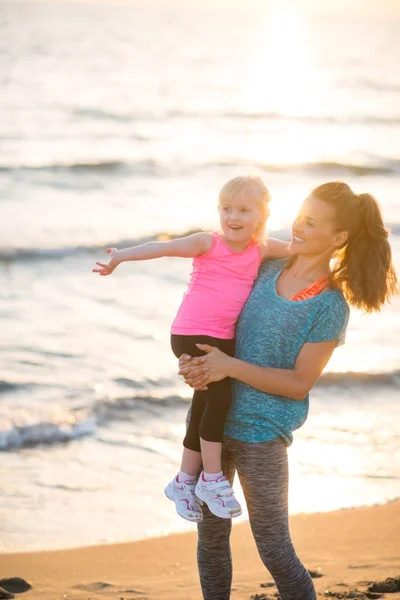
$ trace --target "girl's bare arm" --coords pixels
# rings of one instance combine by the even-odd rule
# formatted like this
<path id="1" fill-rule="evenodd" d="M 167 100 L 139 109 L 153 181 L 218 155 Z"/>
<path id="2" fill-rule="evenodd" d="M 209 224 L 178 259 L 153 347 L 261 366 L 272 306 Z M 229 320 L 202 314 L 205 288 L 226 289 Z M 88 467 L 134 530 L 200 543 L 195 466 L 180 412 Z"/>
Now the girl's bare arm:
<path id="1" fill-rule="evenodd" d="M 119 250 L 115 248 L 109 248 L 106 251 L 110 258 L 107 264 L 99 262 L 95 262 L 100 268 L 93 269 L 93 272 L 98 273 L 102 276 L 111 274 L 120 263 L 128 261 L 137 261 L 148 260 L 167 256 L 174 257 L 184 257 L 188 258 L 198 256 L 205 253 L 210 249 L 212 242 L 212 236 L 204 232 L 200 232 L 183 238 L 179 238 L 167 241 L 155 241 Z"/>
<path id="2" fill-rule="evenodd" d="M 261 247 L 261 251 L 262 259 L 275 258 L 284 258 L 290 254 L 289 249 L 289 242 L 284 241 L 272 238 L 268 238 L 265 242 Z"/>

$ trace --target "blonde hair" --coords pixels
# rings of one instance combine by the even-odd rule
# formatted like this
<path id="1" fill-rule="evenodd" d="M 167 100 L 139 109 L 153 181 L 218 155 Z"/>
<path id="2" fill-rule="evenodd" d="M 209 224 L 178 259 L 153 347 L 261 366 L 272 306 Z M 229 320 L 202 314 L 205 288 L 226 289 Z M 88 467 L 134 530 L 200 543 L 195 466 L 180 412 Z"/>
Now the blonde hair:
<path id="1" fill-rule="evenodd" d="M 253 235 L 254 242 L 261 243 L 265 237 L 265 224 L 270 212 L 269 210 L 270 194 L 262 179 L 258 176 L 249 175 L 247 176 L 238 176 L 226 182 L 220 191 L 219 196 L 219 204 L 226 202 L 231 202 L 234 196 L 239 194 L 243 197 L 249 193 L 253 197 L 261 211 L 262 217 Z"/>

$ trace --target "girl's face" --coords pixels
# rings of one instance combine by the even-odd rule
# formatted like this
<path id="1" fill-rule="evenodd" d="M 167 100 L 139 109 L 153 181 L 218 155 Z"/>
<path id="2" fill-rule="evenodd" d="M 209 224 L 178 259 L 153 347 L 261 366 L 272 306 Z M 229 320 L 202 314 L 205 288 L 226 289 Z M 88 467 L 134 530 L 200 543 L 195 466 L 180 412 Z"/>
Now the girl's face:
<path id="1" fill-rule="evenodd" d="M 321 254 L 332 253 L 346 241 L 347 237 L 347 232 L 338 233 L 335 228 L 335 211 L 332 206 L 314 196 L 310 195 L 302 204 L 300 211 L 292 225 L 292 237 L 290 247 L 291 254 L 315 256 Z"/>
<path id="2" fill-rule="evenodd" d="M 220 203 L 218 208 L 219 210 L 221 227 L 226 238 L 233 243 L 241 243 L 250 242 L 258 226 L 263 219 L 263 214 L 251 190 L 247 193 L 242 191 L 235 194 L 231 200 L 227 200 Z"/>

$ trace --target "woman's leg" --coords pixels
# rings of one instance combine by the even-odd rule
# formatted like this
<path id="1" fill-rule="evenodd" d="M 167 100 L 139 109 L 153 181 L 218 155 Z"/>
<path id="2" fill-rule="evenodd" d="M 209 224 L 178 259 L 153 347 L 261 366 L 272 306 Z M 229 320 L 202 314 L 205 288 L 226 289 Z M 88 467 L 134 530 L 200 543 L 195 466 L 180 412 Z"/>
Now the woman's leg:
<path id="1" fill-rule="evenodd" d="M 198 540 L 197 553 L 198 567 L 203 596 L 204 600 L 229 600 L 230 596 L 232 577 L 232 565 L 230 545 L 231 520 L 217 517 L 211 513 L 206 504 L 202 504 L 203 522 L 198 524 Z M 222 449 L 222 470 L 232 485 L 235 472 L 235 468 L 232 456 L 223 444 Z"/>
<path id="2" fill-rule="evenodd" d="M 288 521 L 288 471 L 287 450 L 281 438 L 262 443 L 247 443 L 225 437 L 227 447 L 233 457 L 244 493 L 249 514 L 250 523 L 260 556 L 264 564 L 274 579 L 282 600 L 316 600 L 316 595 L 311 577 L 297 556 L 290 537 Z"/>

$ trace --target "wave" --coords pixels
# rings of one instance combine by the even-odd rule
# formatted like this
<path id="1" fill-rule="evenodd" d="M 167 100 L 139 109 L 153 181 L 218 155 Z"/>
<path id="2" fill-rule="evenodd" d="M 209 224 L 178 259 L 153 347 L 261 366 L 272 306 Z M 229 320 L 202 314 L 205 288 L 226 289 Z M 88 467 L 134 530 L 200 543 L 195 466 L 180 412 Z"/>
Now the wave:
<path id="1" fill-rule="evenodd" d="M 0 262 L 24 262 L 35 261 L 58 260 L 65 257 L 90 253 L 97 253 L 103 249 L 110 247 L 128 247 L 148 242 L 150 241 L 172 239 L 177 237 L 186 236 L 202 230 L 199 229 L 187 231 L 179 234 L 170 234 L 165 232 L 161 232 L 155 235 L 137 238 L 114 240 L 103 246 L 92 245 L 67 246 L 59 248 L 38 248 L 34 247 L 22 248 L 0 248 Z"/>
<path id="2" fill-rule="evenodd" d="M 183 175 L 187 173 L 212 169 L 216 167 L 257 168 L 267 172 L 283 173 L 328 174 L 337 176 L 351 174 L 360 176 L 373 175 L 400 175 L 400 159 L 384 159 L 369 163 L 351 163 L 331 161 L 320 161 L 304 163 L 250 163 L 240 158 L 229 159 L 217 162 L 196 164 L 163 163 L 149 159 L 134 161 L 112 160 L 56 163 L 32 164 L 0 165 L 0 172 L 8 173 L 21 172 L 31 172 L 35 173 L 46 172 L 57 174 L 64 173 L 75 173 L 79 175 L 102 174 L 109 176 L 113 174 L 124 174 L 129 175 L 133 173 L 155 177 L 163 177 L 173 175 Z"/>
<path id="3" fill-rule="evenodd" d="M 93 119 L 94 120 L 110 120 L 120 122 L 125 122 L 138 119 L 134 114 L 125 114 L 117 113 L 96 108 L 77 108 L 72 110 L 72 115 L 80 118 L 84 117 Z"/>
<path id="4" fill-rule="evenodd" d="M 77 162 L 66 162 L 54 163 L 34 164 L 0 165 L 0 172 L 48 172 L 57 174 L 64 173 L 104 173 L 108 175 L 115 173 L 120 174 L 123 170 L 130 171 L 133 169 L 138 172 L 145 174 L 156 174 L 162 170 L 160 164 L 153 160 L 149 159 L 130 163 L 126 161 L 118 160 L 91 161 Z"/>
<path id="5" fill-rule="evenodd" d="M 400 160 L 388 159 L 375 164 L 364 164 L 344 163 L 332 161 L 325 161 L 297 164 L 274 165 L 272 164 L 261 164 L 256 166 L 268 172 L 296 173 L 315 174 L 352 174 L 361 176 L 370 175 L 395 174 L 400 174 Z"/>
<path id="6" fill-rule="evenodd" d="M 17 424 L 12 419 L 0 426 L 0 452 L 19 450 L 39 446 L 52 446 L 57 444 L 71 442 L 84 437 L 96 435 L 99 426 L 105 426 L 114 421 L 136 419 L 139 413 L 156 417 L 160 415 L 160 411 L 188 404 L 188 399 L 178 396 L 166 396 L 160 399 L 146 395 L 129 398 L 121 398 L 113 400 L 99 400 L 90 407 L 85 407 L 66 413 L 63 418 L 56 421 L 50 417 L 46 419 L 40 419 L 36 422 L 25 423 L 19 418 Z M 13 388 L 18 389 L 17 385 L 10 384 Z"/>
<path id="7" fill-rule="evenodd" d="M 393 84 L 389 83 L 383 83 L 373 79 L 365 78 L 358 81 L 354 81 L 354 86 L 357 87 L 362 86 L 365 88 L 372 89 L 381 92 L 389 92 L 400 93 L 400 85 Z"/>
<path id="8" fill-rule="evenodd" d="M 0 427 L 0 451 L 13 451 L 25 448 L 45 445 L 50 446 L 57 444 L 71 442 L 87 436 L 96 436 L 100 441 L 104 441 L 104 435 L 98 432 L 98 427 L 106 428 L 114 422 L 136 422 L 140 419 L 160 419 L 168 411 L 175 409 L 186 409 L 189 403 L 189 398 L 176 395 L 168 395 L 157 397 L 144 393 L 145 394 L 113 399 L 100 399 L 94 402 L 91 406 L 81 407 L 66 413 L 63 418 L 56 421 L 50 417 L 34 423 L 15 422 L 11 420 Z M 400 369 L 392 372 L 370 373 L 349 372 L 339 373 L 324 373 L 316 385 L 325 388 L 334 387 L 343 390 L 366 388 L 365 393 L 372 387 L 380 387 L 382 391 L 400 388 Z M 142 387 L 141 383 L 129 380 L 129 387 L 134 388 Z M 19 387 L 10 382 L 2 382 L 8 384 L 7 391 Z M 153 386 L 164 383 L 150 381 Z"/>
<path id="9" fill-rule="evenodd" d="M 19 385 L 14 383 L 9 382 L 2 380 L 0 382 L 0 395 L 3 391 L 4 392 L 16 391 L 19 387 Z"/>
<path id="10" fill-rule="evenodd" d="M 349 115 L 345 116 L 327 115 L 287 115 L 279 113 L 261 112 L 242 113 L 238 112 L 222 113 L 217 116 L 222 117 L 228 117 L 238 119 L 267 120 L 294 122 L 313 125 L 366 125 L 400 125 L 400 115 L 387 116 L 369 115 Z"/>
<path id="11" fill-rule="evenodd" d="M 316 386 L 339 386 L 341 387 L 364 386 L 394 387 L 400 389 L 400 370 L 396 370 L 391 372 L 370 373 L 360 372 L 331 372 L 323 373 Z"/>
<path id="12" fill-rule="evenodd" d="M 29 262 L 40 262 L 63 259 L 68 257 L 79 256 L 83 254 L 98 254 L 108 247 L 115 247 L 119 248 L 128 247 L 152 241 L 174 239 L 174 238 L 187 236 L 202 231 L 199 229 L 194 229 L 176 234 L 172 234 L 167 232 L 160 232 L 150 236 L 128 239 L 124 239 L 112 240 L 105 245 L 86 245 L 43 248 L 30 247 L 24 248 L 0 248 L 0 263 L 20 262 L 24 263 Z M 270 230 L 270 236 L 286 240 L 290 239 L 290 230 Z M 392 236 L 400 236 L 400 224 L 389 224 L 388 228 Z"/>
<path id="13" fill-rule="evenodd" d="M 388 125 L 400 124 L 400 115 L 383 116 L 379 115 L 331 115 L 327 114 L 289 115 L 273 111 L 255 111 L 247 112 L 234 110 L 228 111 L 186 111 L 178 109 L 165 110 L 157 112 L 148 111 L 121 113 L 95 108 L 78 108 L 72 110 L 72 115 L 81 118 L 85 118 L 93 120 L 105 120 L 124 123 L 148 121 L 153 122 L 162 122 L 174 119 L 190 119 L 209 120 L 218 119 L 253 120 L 297 122 L 307 124 L 355 124 L 370 125 L 379 124 Z M 383 89 L 387 91 L 400 92 L 400 87 L 395 85 L 379 88 L 379 84 L 371 80 L 362 80 L 361 85 L 373 89 Z"/>
<path id="14" fill-rule="evenodd" d="M 51 421 L 42 421 L 33 424 L 21 425 L 11 424 L 3 430 L 0 429 L 0 451 L 6 451 L 15 450 L 28 447 L 34 447 L 40 445 L 51 445 L 69 442 L 95 433 L 96 429 L 96 422 L 94 418 L 90 416 L 86 418 L 76 418 L 76 416 L 72 416 L 59 423 Z"/>

